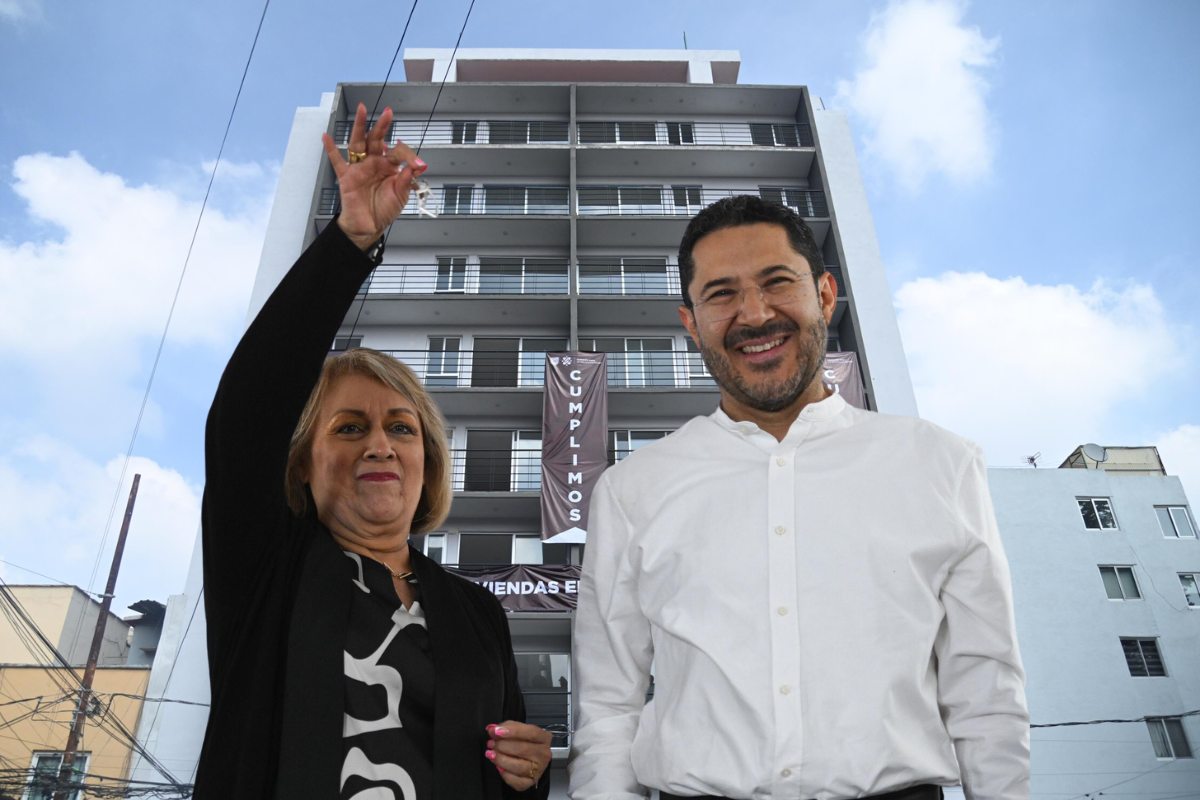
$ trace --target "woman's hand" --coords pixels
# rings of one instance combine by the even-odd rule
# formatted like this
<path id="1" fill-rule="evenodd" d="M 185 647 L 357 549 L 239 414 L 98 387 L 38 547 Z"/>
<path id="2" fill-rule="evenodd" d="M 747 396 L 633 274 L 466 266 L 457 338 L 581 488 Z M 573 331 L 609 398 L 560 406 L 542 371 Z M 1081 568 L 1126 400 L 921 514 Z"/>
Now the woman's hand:
<path id="1" fill-rule="evenodd" d="M 377 241 L 406 205 L 414 179 L 428 167 L 405 143 L 397 142 L 389 152 L 385 139 L 391 127 L 393 112 L 388 107 L 370 131 L 366 131 L 367 108 L 360 102 L 348 144 L 349 153 L 366 153 L 365 158 L 355 163 L 346 163 L 329 134 L 322 134 L 322 140 L 340 187 L 341 212 L 337 222 L 345 234 L 364 251 Z"/>
<path id="2" fill-rule="evenodd" d="M 508 721 L 495 725 L 486 726 L 490 738 L 484 755 L 499 769 L 502 779 L 515 790 L 524 791 L 534 786 L 550 764 L 552 756 L 550 745 L 552 737 L 551 733 L 539 727 L 513 721 Z"/>

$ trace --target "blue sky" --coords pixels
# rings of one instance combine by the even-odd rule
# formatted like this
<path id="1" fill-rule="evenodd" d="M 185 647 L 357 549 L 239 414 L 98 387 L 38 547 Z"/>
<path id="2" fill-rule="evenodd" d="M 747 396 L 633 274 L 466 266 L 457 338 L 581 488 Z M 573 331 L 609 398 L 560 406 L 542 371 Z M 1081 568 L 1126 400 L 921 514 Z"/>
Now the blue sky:
<path id="1" fill-rule="evenodd" d="M 1078 443 L 1159 444 L 1167 465 L 1200 498 L 1200 417 L 1196 298 L 1200 297 L 1196 133 L 1200 126 L 1200 5 L 1188 2 L 750 2 L 736 6 L 713 2 L 478 2 L 463 47 L 673 48 L 683 46 L 741 51 L 741 83 L 806 84 L 830 106 L 849 112 L 923 416 L 983 443 L 991 464 L 1005 467 L 1036 451 L 1053 467 Z M 85 587 L 92 575 L 119 469 L 207 178 L 261 10 L 256 3 L 69 4 L 44 0 L 0 0 L 0 445 L 0 558 Z M 381 81 L 408 11 L 408 3 L 359 3 L 352 15 L 323 3 L 275 1 L 266 19 L 183 293 L 135 453 L 145 475 L 117 604 L 180 591 L 198 519 L 204 415 L 219 373 L 240 331 L 277 170 L 296 106 L 313 105 L 339 81 Z M 468 0 L 424 0 L 417 8 L 406 46 L 452 47 Z M 9 583 L 42 579 L 0 563 Z M 115 530 L 100 561 L 102 582 Z"/>

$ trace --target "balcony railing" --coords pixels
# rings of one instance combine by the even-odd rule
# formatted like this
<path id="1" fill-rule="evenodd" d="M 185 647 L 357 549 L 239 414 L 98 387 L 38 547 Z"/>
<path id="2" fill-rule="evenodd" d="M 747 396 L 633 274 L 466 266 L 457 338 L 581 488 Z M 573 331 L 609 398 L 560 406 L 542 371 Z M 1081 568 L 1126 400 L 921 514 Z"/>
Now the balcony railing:
<path id="1" fill-rule="evenodd" d="M 426 207 L 444 216 L 459 215 L 567 215 L 569 211 L 568 197 L 569 189 L 565 186 L 479 186 L 449 186 L 433 188 Z M 332 215 L 340 212 L 340 193 L 336 187 L 322 189 L 317 214 Z M 401 215 L 414 216 L 418 214 L 418 204 L 413 200 L 404 209 Z"/>
<path id="2" fill-rule="evenodd" d="M 602 215 L 623 216 L 691 216 L 718 200 L 739 195 L 754 195 L 789 206 L 803 218 L 819 218 L 829 216 L 825 195 L 823 191 L 784 187 L 763 187 L 743 189 L 715 189 L 698 186 L 636 186 L 582 186 L 578 188 L 578 213 L 582 216 Z"/>
<path id="3" fill-rule="evenodd" d="M 552 732 L 551 747 L 556 748 L 570 748 L 570 692 L 564 688 L 557 690 L 522 690 L 525 706 L 527 724 L 536 725 Z"/>
<path id="4" fill-rule="evenodd" d="M 478 120 L 472 121 L 440 120 L 431 122 L 426 130 L 426 121 L 394 121 L 388 135 L 389 146 L 400 140 L 414 147 L 423 140 L 425 145 L 485 145 L 489 144 L 520 145 L 566 144 L 569 140 L 569 121 Z M 344 120 L 335 122 L 335 140 L 339 146 L 347 146 L 353 120 Z"/>
<path id="5" fill-rule="evenodd" d="M 566 295 L 569 288 L 567 259 L 532 258 L 484 259 L 482 264 L 468 264 L 455 258 L 451 263 L 407 265 L 383 264 L 374 270 L 369 280 L 363 284 L 360 294 L 416 294 L 553 295 Z"/>
<path id="6" fill-rule="evenodd" d="M 430 350 L 389 350 L 383 351 L 411 367 L 427 388 L 539 388 L 544 386 L 545 352 Z M 611 388 L 693 388 L 710 389 L 716 386 L 699 353 L 672 351 L 607 353 L 607 385 Z"/>
<path id="7" fill-rule="evenodd" d="M 541 468 L 541 451 L 540 444 L 537 449 L 486 450 L 479 449 L 451 450 L 451 480 L 454 491 L 481 492 L 540 492 Z"/>
<path id="8" fill-rule="evenodd" d="M 581 261 L 579 265 L 578 290 L 581 295 L 664 296 L 677 296 L 680 292 L 679 266 L 666 264 L 654 259 L 625 259 L 620 263 L 586 263 Z"/>
<path id="9" fill-rule="evenodd" d="M 577 123 L 578 141 L 581 146 L 613 144 L 636 146 L 699 146 L 814 147 L 810 126 L 806 123 L 689 122 L 611 121 L 582 121 Z"/>

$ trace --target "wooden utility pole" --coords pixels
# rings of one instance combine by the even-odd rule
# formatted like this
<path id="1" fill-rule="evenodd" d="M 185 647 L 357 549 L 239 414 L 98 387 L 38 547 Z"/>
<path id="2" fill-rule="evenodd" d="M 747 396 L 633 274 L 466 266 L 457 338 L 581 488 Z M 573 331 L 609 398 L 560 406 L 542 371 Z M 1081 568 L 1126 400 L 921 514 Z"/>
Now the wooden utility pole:
<path id="1" fill-rule="evenodd" d="M 135 474 L 113 558 L 82 681 L 79 698 L 66 745 L 54 796 L 55 800 L 69 800 L 75 790 L 67 787 L 74 782 L 73 768 L 91 695 L 91 689 L 98 660 L 103 643 L 108 614 L 110 609 L 140 481 L 140 474 Z"/>

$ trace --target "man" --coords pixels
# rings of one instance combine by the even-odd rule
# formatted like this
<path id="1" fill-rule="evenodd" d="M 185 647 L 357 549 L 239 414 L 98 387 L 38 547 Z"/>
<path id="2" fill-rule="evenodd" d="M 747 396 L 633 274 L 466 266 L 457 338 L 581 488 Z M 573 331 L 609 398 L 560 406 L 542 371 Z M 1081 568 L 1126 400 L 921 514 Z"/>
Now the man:
<path id="1" fill-rule="evenodd" d="M 637 798 L 653 787 L 670 797 L 838 800 L 872 796 L 924 800 L 961 781 L 970 800 L 1029 798 L 1029 732 L 1007 566 L 991 507 L 981 449 L 919 419 L 883 415 L 852 408 L 819 380 L 837 290 L 807 226 L 790 209 L 752 197 L 736 197 L 713 204 L 691 220 L 679 249 L 683 321 L 722 392 L 718 410 L 635 452 L 600 478 L 593 495 L 575 633 L 579 699 L 570 793 L 573 800 Z M 644 703 L 653 662 L 656 690 L 652 702 Z"/>

